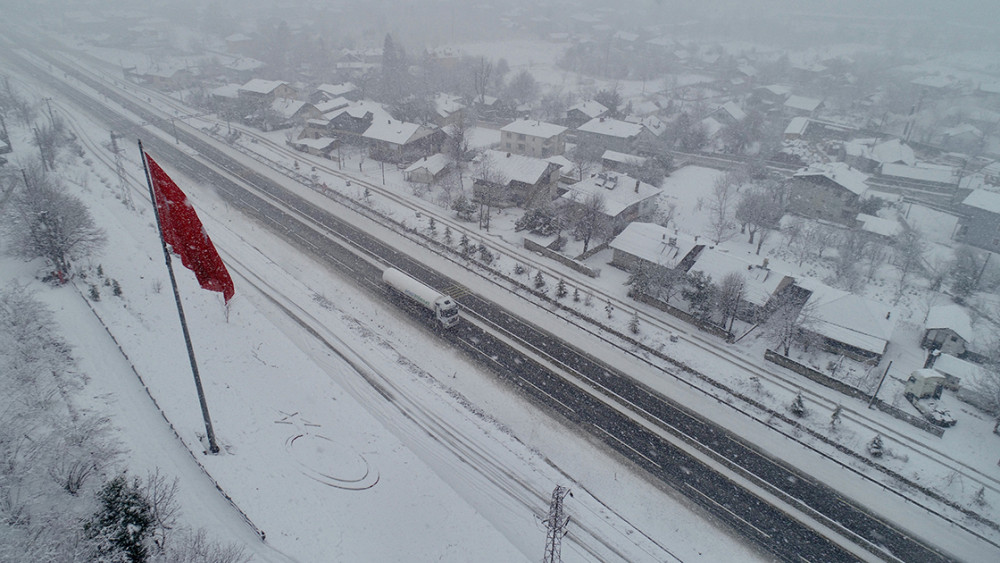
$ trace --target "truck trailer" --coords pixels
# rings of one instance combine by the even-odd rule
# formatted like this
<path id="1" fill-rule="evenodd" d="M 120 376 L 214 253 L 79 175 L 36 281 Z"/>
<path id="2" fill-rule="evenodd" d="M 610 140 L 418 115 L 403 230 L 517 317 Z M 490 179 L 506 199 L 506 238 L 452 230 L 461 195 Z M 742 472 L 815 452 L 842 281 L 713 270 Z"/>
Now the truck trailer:
<path id="1" fill-rule="evenodd" d="M 395 268 L 388 268 L 383 272 L 382 279 L 387 285 L 428 310 L 443 328 L 449 328 L 458 323 L 459 317 L 458 312 L 459 308 L 457 303 L 451 297 L 428 286 Z"/>

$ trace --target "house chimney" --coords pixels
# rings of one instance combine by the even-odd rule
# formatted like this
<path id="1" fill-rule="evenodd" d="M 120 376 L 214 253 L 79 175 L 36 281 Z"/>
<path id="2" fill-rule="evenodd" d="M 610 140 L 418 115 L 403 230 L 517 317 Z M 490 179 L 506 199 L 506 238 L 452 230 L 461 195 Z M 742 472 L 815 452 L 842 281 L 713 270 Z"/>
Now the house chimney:
<path id="1" fill-rule="evenodd" d="M 599 122 L 603 123 L 605 120 L 605 118 L 604 117 L 600 117 L 600 118 Z"/>
<path id="2" fill-rule="evenodd" d="M 768 268 L 769 260 L 768 258 L 764 258 L 762 264 L 762 268 L 766 269 Z"/>
<path id="3" fill-rule="evenodd" d="M 506 155 L 507 158 L 510 158 L 511 157 L 511 153 L 509 152 L 507 152 Z"/>
<path id="4" fill-rule="evenodd" d="M 635 193 L 639 193 L 640 180 L 637 179 L 635 184 L 635 188 L 634 189 Z"/>

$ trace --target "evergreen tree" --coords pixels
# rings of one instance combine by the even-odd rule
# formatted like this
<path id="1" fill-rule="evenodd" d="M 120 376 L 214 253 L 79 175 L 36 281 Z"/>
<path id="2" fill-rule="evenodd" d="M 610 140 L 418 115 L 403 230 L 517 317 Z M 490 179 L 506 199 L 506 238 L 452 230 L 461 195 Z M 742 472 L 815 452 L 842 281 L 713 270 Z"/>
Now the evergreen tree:
<path id="1" fill-rule="evenodd" d="M 98 302 L 101 298 L 100 293 L 98 288 L 95 284 L 91 284 L 89 290 L 89 296 L 92 301 Z"/>
<path id="2" fill-rule="evenodd" d="M 121 297 L 122 295 L 122 291 L 121 287 L 119 283 L 115 278 L 113 281 L 112 279 L 112 289 L 113 295 L 117 297 Z"/>
<path id="3" fill-rule="evenodd" d="M 536 274 L 534 278 L 534 285 L 535 289 L 540 290 L 544 288 L 546 284 L 545 280 L 541 271 L 539 270 Z"/>
<path id="4" fill-rule="evenodd" d="M 560 278 L 557 285 L 556 292 L 556 297 L 561 298 L 565 297 L 568 293 L 568 291 L 564 279 Z"/>
<path id="5" fill-rule="evenodd" d="M 578 288 L 574 288 L 573 296 L 573 300 L 574 302 L 578 302 L 580 301 L 580 297 L 579 290 Z"/>
<path id="6" fill-rule="evenodd" d="M 466 256 L 469 254 L 470 242 L 468 237 L 466 233 L 463 233 L 460 239 L 460 248 L 462 256 Z"/>
<path id="7" fill-rule="evenodd" d="M 868 452 L 872 457 L 876 458 L 880 458 L 884 454 L 884 450 L 883 441 L 880 435 L 876 434 L 872 441 L 868 444 Z"/>
<path id="8" fill-rule="evenodd" d="M 449 226 L 446 225 L 444 233 L 444 237 L 445 243 L 450 247 L 453 241 L 453 237 L 452 232 Z"/>
<path id="9" fill-rule="evenodd" d="M 791 404 L 789 408 L 792 413 L 793 414 L 798 417 L 803 417 L 806 413 L 806 411 L 801 392 L 799 392 Z"/>
<path id="10" fill-rule="evenodd" d="M 518 275 L 522 275 L 527 271 L 525 267 L 520 263 L 516 263 L 514 269 L 514 273 Z"/>
<path id="11" fill-rule="evenodd" d="M 629 330 L 632 334 L 637 334 L 640 332 L 638 312 L 636 311 L 633 315 L 629 322 L 628 326 Z"/>
<path id="12" fill-rule="evenodd" d="M 841 418 L 842 406 L 838 404 L 832 413 L 830 421 L 831 428 L 835 428 L 840 422 Z"/>
<path id="13" fill-rule="evenodd" d="M 89 537 L 95 541 L 96 556 L 95 561 L 142 563 L 148 559 L 148 551 L 145 544 L 154 523 L 150 505 L 143 493 L 140 481 L 137 477 L 130 482 L 123 473 L 107 482 L 98 493 L 100 508 L 84 526 Z"/>
<path id="14" fill-rule="evenodd" d="M 611 319 L 613 315 L 612 316 L 614 308 L 610 300 L 606 301 L 605 309 L 608 319 Z"/>

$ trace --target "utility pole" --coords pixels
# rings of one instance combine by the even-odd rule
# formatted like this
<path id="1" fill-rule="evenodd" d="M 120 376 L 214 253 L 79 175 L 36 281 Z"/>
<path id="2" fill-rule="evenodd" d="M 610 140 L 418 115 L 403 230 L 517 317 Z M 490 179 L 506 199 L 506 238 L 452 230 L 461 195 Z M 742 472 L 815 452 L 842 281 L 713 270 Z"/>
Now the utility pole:
<path id="1" fill-rule="evenodd" d="M 889 370 L 893 362 L 894 361 L 890 360 L 877 387 L 870 400 L 868 406 L 869 410 L 875 402 L 878 393 L 880 389 L 883 384 Z"/>
<path id="2" fill-rule="evenodd" d="M 122 150 L 117 144 L 117 137 L 113 131 L 111 131 L 111 148 L 115 159 L 116 173 L 119 179 L 119 184 L 122 202 L 128 208 L 134 210 L 135 208 L 128 185 L 126 173 L 121 156 Z"/>
<path id="3" fill-rule="evenodd" d="M 569 489 L 558 484 L 554 489 L 547 518 L 543 521 L 546 525 L 547 529 L 545 552 L 542 563 L 561 563 L 561 540 L 567 533 L 566 528 L 571 518 L 564 513 L 563 500 L 566 495 L 572 495 Z"/>

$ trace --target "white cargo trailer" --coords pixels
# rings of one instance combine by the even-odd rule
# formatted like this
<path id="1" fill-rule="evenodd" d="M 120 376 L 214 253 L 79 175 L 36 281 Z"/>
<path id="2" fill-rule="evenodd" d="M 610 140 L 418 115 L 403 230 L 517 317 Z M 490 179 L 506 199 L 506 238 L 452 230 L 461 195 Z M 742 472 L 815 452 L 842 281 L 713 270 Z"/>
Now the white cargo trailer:
<path id="1" fill-rule="evenodd" d="M 384 270 L 382 278 L 386 284 L 422 306 L 431 312 L 436 320 L 445 328 L 453 327 L 459 320 L 458 305 L 451 297 L 436 290 L 422 283 L 399 270 L 392 268 Z"/>

